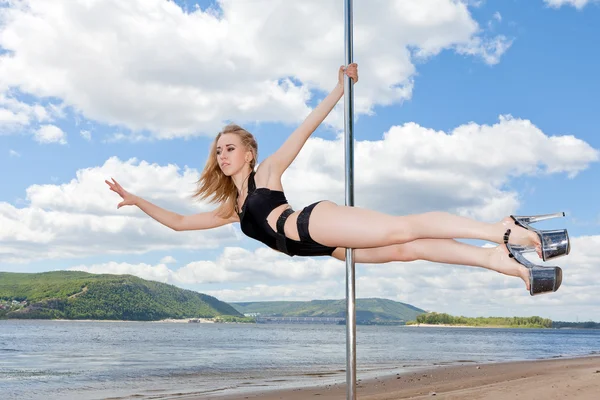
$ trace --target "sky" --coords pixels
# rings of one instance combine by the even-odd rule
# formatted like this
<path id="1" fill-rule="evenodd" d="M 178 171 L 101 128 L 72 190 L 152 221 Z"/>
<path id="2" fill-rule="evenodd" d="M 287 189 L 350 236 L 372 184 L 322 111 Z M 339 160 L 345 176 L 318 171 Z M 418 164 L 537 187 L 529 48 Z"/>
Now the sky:
<path id="1" fill-rule="evenodd" d="M 324 257 L 290 258 L 244 236 L 237 224 L 206 231 L 174 232 L 132 207 L 116 209 L 119 199 L 103 182 L 112 176 L 131 192 L 172 211 L 189 214 L 212 210 L 215 205 L 190 198 L 215 135 L 226 123 L 235 122 L 252 132 L 259 142 L 259 162 L 274 151 L 336 84 L 338 67 L 344 63 L 344 0 L 223 0 L 219 1 L 167 0 L 1 0 L 0 13 L 0 271 L 32 273 L 59 270 L 79 270 L 94 273 L 131 274 L 208 294 L 226 302 L 345 298 L 345 263 Z M 564 276 L 559 292 L 531 297 L 520 280 L 480 268 L 422 262 L 356 265 L 356 297 L 380 297 L 408 303 L 426 310 L 469 316 L 537 316 L 565 321 L 600 321 L 597 297 L 600 283 L 599 138 L 597 126 L 600 58 L 599 0 L 375 0 L 354 2 L 354 61 L 359 64 L 360 81 L 355 87 L 355 205 L 398 216 L 440 210 L 494 223 L 506 216 L 566 212 L 566 217 L 539 224 L 542 229 L 569 229 L 572 254 L 541 264 L 561 266 Z M 282 177 L 286 195 L 294 210 L 324 198 L 344 205 L 343 101 L 339 102 Z M 467 241 L 478 246 L 491 245 L 482 241 Z"/>

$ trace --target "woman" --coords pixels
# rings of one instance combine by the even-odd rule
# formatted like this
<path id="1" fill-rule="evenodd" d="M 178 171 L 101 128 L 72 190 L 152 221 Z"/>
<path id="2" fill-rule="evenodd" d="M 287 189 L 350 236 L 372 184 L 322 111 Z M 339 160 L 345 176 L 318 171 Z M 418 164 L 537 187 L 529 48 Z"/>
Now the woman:
<path id="1" fill-rule="evenodd" d="M 236 125 L 229 125 L 215 138 L 205 167 L 199 180 L 195 197 L 212 200 L 220 205 L 214 211 L 184 216 L 168 211 L 126 191 L 114 179 L 105 183 L 123 199 L 117 206 L 134 205 L 159 222 L 177 231 L 209 229 L 240 221 L 242 231 L 272 248 L 292 256 L 331 256 L 344 261 L 346 248 L 354 248 L 356 263 L 384 263 L 394 261 L 424 260 L 443 263 L 484 267 L 504 274 L 521 278 L 532 295 L 557 290 L 561 283 L 562 273 L 559 267 L 541 267 L 532 264 L 520 254 L 527 251 L 535 251 L 546 260 L 545 232 L 533 229 L 527 224 L 536 220 L 508 217 L 495 224 L 484 223 L 442 212 L 432 212 L 418 215 L 394 216 L 356 207 L 339 206 L 329 201 L 322 201 L 311 205 L 300 211 L 293 211 L 287 203 L 281 184 L 282 175 L 295 158 L 309 137 L 330 112 L 343 95 L 345 73 L 356 83 L 358 79 L 357 64 L 351 64 L 346 68 L 340 66 L 337 84 L 330 94 L 321 102 L 275 153 L 266 158 L 255 171 L 258 151 L 256 141 L 250 133 Z M 458 242 L 454 238 L 479 239 L 506 244 L 493 248 L 483 248 Z M 568 238 L 564 230 L 563 247 L 547 258 L 568 254 Z"/>

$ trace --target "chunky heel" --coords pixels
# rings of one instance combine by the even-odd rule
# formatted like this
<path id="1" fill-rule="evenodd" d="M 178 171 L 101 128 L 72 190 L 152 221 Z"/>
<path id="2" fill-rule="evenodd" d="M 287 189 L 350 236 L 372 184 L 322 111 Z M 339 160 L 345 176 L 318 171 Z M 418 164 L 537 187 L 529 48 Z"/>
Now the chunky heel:
<path id="1" fill-rule="evenodd" d="M 523 246 L 511 245 L 509 242 L 510 229 L 508 229 L 504 236 L 504 242 L 509 252 L 509 256 L 514 259 L 529 270 L 530 295 L 533 296 L 545 293 L 556 292 L 561 285 L 562 281 L 562 269 L 556 266 L 552 267 L 540 266 L 532 263 L 523 256 L 523 253 L 531 251 L 529 250 L 531 249 Z"/>
<path id="2" fill-rule="evenodd" d="M 545 261 L 555 258 L 567 255 L 570 253 L 570 241 L 568 233 L 566 229 L 556 230 L 539 230 L 532 227 L 529 224 L 551 219 L 565 216 L 564 212 L 532 216 L 511 216 L 515 223 L 517 225 L 536 233 L 540 239 L 541 245 L 542 259 Z"/>
<path id="3" fill-rule="evenodd" d="M 545 293 L 556 292 L 562 283 L 562 269 L 559 267 L 553 267 L 535 266 L 529 269 L 530 273 L 530 295 L 533 296 Z"/>
<path id="4" fill-rule="evenodd" d="M 538 235 L 540 236 L 542 244 L 542 257 L 544 261 L 570 254 L 570 242 L 568 233 L 566 229 L 562 229 L 560 230 L 546 230 L 538 231 Z"/>

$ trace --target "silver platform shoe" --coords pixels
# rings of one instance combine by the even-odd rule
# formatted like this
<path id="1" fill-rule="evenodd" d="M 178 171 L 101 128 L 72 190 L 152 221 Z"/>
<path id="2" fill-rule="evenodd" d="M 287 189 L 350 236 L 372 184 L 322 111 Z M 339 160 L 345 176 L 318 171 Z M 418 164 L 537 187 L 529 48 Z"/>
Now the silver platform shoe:
<path id="1" fill-rule="evenodd" d="M 540 215 L 534 216 L 511 216 L 515 223 L 517 225 L 534 232 L 539 236 L 541 244 L 542 258 L 545 261 L 558 257 L 568 255 L 570 251 L 570 242 L 567 230 L 566 229 L 554 230 L 539 230 L 530 226 L 530 224 L 542 221 L 566 216 L 564 212 Z M 526 248 L 521 252 L 532 252 L 536 250 L 533 248 Z"/>
<path id="2" fill-rule="evenodd" d="M 562 281 L 562 269 L 556 266 L 550 267 L 535 265 L 524 257 L 523 254 L 527 248 L 517 245 L 511 245 L 509 242 L 510 229 L 508 229 L 504 236 L 504 242 L 509 252 L 509 256 L 514 259 L 529 270 L 530 294 L 532 296 L 557 291 L 561 285 Z"/>

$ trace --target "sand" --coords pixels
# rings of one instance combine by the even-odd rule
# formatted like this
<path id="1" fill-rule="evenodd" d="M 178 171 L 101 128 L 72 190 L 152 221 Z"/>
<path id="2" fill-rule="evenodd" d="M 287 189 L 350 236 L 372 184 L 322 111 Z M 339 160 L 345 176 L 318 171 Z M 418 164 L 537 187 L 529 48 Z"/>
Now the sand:
<path id="1" fill-rule="evenodd" d="M 359 374 L 356 393 L 359 400 L 429 399 L 434 398 L 460 400 L 482 399 L 499 400 L 512 399 L 535 400 L 563 399 L 594 400 L 600 399 L 600 356 L 486 364 L 471 364 L 440 367 L 362 381 Z M 222 400 L 245 399 L 267 400 L 346 399 L 346 385 L 344 381 L 338 384 L 321 387 L 281 390 L 273 390 L 226 396 L 216 395 L 185 396 L 186 399 L 218 399 Z"/>

